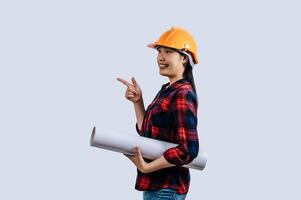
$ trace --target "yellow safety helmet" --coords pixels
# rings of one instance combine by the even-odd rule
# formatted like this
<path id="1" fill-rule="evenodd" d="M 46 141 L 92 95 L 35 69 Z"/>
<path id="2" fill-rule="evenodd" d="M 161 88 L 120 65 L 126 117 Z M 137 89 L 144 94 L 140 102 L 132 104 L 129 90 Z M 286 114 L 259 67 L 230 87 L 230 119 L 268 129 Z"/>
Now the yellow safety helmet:
<path id="1" fill-rule="evenodd" d="M 191 34 L 184 29 L 179 27 L 171 27 L 170 29 L 163 33 L 157 41 L 151 44 L 147 45 L 148 47 L 152 48 L 156 48 L 156 46 L 163 46 L 179 50 L 181 52 L 185 52 L 190 54 L 193 60 L 193 63 L 196 64 L 200 61 L 198 59 L 197 46 L 196 42 Z"/>

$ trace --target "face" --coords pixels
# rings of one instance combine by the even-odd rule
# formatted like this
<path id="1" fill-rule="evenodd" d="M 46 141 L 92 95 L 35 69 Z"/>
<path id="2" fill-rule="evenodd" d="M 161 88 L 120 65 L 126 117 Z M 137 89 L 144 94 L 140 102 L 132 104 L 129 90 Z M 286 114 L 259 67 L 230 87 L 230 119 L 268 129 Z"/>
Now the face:
<path id="1" fill-rule="evenodd" d="M 177 51 L 173 49 L 161 46 L 156 49 L 158 50 L 157 61 L 159 68 L 159 73 L 163 76 L 167 76 L 170 80 L 172 82 L 177 80 L 183 78 L 184 67 L 184 63 L 188 60 Z"/>

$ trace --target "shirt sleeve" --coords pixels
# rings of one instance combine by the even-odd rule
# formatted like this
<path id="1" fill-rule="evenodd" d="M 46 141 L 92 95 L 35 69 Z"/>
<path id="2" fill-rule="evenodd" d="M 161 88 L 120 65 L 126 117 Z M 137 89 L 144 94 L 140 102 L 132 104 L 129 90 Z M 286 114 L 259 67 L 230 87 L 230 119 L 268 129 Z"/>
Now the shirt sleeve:
<path id="1" fill-rule="evenodd" d="M 179 92 L 177 97 L 172 105 L 172 114 L 175 128 L 174 129 L 177 135 L 178 141 L 178 145 L 175 147 L 166 150 L 163 155 L 168 162 L 177 166 L 185 165 L 191 162 L 198 155 L 199 147 L 199 143 L 197 129 L 197 100 L 195 94 L 190 91 L 183 91 Z"/>

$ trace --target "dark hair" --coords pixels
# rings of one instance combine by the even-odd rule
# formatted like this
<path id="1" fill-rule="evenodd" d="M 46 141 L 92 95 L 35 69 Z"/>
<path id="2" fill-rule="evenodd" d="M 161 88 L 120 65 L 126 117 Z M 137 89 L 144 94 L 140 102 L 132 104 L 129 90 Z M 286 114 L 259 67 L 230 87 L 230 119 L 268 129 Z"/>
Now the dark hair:
<path id="1" fill-rule="evenodd" d="M 187 62 L 184 65 L 185 69 L 183 73 L 183 77 L 190 83 L 194 92 L 197 98 L 197 94 L 194 80 L 192 69 L 192 67 L 189 62 L 189 58 L 186 55 L 182 54 L 183 56 L 187 58 Z"/>

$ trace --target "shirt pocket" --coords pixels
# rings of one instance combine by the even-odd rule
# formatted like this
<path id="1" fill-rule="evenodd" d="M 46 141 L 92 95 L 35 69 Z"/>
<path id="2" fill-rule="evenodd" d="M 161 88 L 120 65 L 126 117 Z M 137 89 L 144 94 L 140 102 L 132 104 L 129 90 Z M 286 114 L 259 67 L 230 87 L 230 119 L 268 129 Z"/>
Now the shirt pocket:
<path id="1" fill-rule="evenodd" d="M 168 99 L 164 99 L 160 101 L 153 107 L 151 117 L 152 125 L 157 127 L 161 129 L 169 130 L 171 126 L 172 118 L 171 119 L 170 104 L 170 100 Z"/>
<path id="2" fill-rule="evenodd" d="M 167 98 L 162 100 L 159 102 L 160 109 L 161 108 L 163 111 L 168 112 L 169 112 L 171 104 L 171 99 Z"/>

